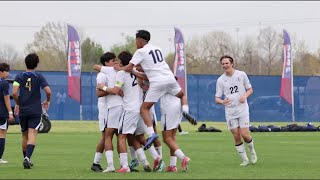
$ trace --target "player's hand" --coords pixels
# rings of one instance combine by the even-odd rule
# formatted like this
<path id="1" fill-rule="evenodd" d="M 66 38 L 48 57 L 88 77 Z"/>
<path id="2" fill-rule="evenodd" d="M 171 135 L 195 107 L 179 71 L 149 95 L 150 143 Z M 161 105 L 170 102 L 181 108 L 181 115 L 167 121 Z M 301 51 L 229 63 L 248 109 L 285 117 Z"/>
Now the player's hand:
<path id="1" fill-rule="evenodd" d="M 100 72 L 101 71 L 101 67 L 103 66 L 95 64 L 93 67 L 93 69 Z"/>
<path id="2" fill-rule="evenodd" d="M 100 90 L 104 91 L 103 90 L 103 87 L 106 86 L 102 83 L 98 83 L 97 85 L 97 89 Z"/>
<path id="3" fill-rule="evenodd" d="M 19 115 L 19 105 L 15 105 L 14 112 L 15 115 Z"/>
<path id="4" fill-rule="evenodd" d="M 14 122 L 14 118 L 13 114 L 10 114 L 8 119 L 10 122 Z"/>
<path id="5" fill-rule="evenodd" d="M 49 103 L 46 99 L 42 104 L 42 108 L 46 110 L 46 112 L 49 108 L 50 104 L 50 101 Z"/>
<path id="6" fill-rule="evenodd" d="M 120 89 L 119 94 L 119 96 L 123 97 L 124 95 L 123 91 Z"/>
<path id="7" fill-rule="evenodd" d="M 223 100 L 223 105 L 227 106 L 231 104 L 231 100 L 228 98 L 227 98 Z"/>
<path id="8" fill-rule="evenodd" d="M 244 103 L 246 101 L 247 97 L 244 95 L 239 98 L 240 103 Z"/>

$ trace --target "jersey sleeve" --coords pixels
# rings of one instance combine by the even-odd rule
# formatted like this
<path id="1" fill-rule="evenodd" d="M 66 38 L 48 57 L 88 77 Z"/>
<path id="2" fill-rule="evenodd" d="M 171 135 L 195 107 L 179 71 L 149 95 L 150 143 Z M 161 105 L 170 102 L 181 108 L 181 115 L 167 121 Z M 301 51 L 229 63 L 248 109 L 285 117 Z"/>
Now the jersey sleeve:
<path id="1" fill-rule="evenodd" d="M 250 89 L 252 86 L 248 77 L 246 73 L 244 71 L 243 73 L 244 85 L 246 89 Z"/>
<path id="2" fill-rule="evenodd" d="M 3 90 L 2 88 L 3 92 L 4 97 L 5 96 L 9 95 L 9 83 L 6 81 L 4 81 L 3 86 Z"/>
<path id="3" fill-rule="evenodd" d="M 105 74 L 110 74 L 110 71 L 113 71 L 114 67 L 102 66 L 100 71 Z"/>
<path id="4" fill-rule="evenodd" d="M 13 86 L 21 86 L 19 85 L 23 82 L 22 81 L 20 74 L 17 74 L 15 77 L 13 84 Z"/>
<path id="5" fill-rule="evenodd" d="M 223 93 L 223 87 L 221 79 L 220 78 L 217 80 L 216 87 L 216 91 L 215 96 L 218 97 L 222 97 Z"/>
<path id="6" fill-rule="evenodd" d="M 118 71 L 116 75 L 116 81 L 115 86 L 120 87 L 121 88 L 124 83 L 124 78 L 125 72 L 123 71 Z"/>
<path id="7" fill-rule="evenodd" d="M 105 77 L 102 73 L 98 73 L 97 78 L 96 76 L 97 86 L 99 82 L 100 83 L 107 85 L 107 80 L 106 75 Z"/>
<path id="8" fill-rule="evenodd" d="M 42 74 L 39 74 L 39 84 L 42 89 L 46 87 L 46 86 L 50 86 L 49 85 L 46 79 L 45 78 Z"/>
<path id="9" fill-rule="evenodd" d="M 143 58 L 143 52 L 139 50 L 137 50 L 134 54 L 131 60 L 130 59 L 130 63 L 134 64 L 135 65 L 136 65 L 142 62 Z"/>

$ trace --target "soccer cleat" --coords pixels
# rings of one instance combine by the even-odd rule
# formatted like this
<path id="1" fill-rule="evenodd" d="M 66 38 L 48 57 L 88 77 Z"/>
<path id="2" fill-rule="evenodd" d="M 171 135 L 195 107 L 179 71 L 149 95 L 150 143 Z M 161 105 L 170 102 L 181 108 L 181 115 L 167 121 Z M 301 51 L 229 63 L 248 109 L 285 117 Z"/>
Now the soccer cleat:
<path id="1" fill-rule="evenodd" d="M 150 137 L 148 138 L 146 143 L 143 149 L 145 150 L 149 149 L 152 145 L 152 144 L 158 137 L 159 136 L 155 133 Z"/>
<path id="2" fill-rule="evenodd" d="M 192 116 L 188 113 L 184 112 L 181 114 L 193 125 L 197 125 L 197 120 Z"/>
<path id="3" fill-rule="evenodd" d="M 122 167 L 115 172 L 119 173 L 123 173 L 130 172 L 130 168 L 129 167 L 125 168 Z"/>
<path id="4" fill-rule="evenodd" d="M 159 170 L 160 168 L 161 162 L 162 164 L 162 160 L 159 156 L 155 161 L 154 159 L 154 163 L 153 170 L 154 172 Z"/>
<path id="5" fill-rule="evenodd" d="M 9 162 L 2 159 L 0 159 L 0 164 L 5 164 Z"/>
<path id="6" fill-rule="evenodd" d="M 102 170 L 103 173 L 114 172 L 115 172 L 115 168 L 112 166 L 108 166 L 103 172 Z"/>
<path id="7" fill-rule="evenodd" d="M 250 159 L 252 163 L 252 164 L 256 164 L 257 160 L 257 156 L 255 150 L 252 150 L 250 153 Z"/>
<path id="8" fill-rule="evenodd" d="M 182 131 L 178 133 L 181 135 L 184 135 L 189 133 L 190 132 Z"/>
<path id="9" fill-rule="evenodd" d="M 246 166 L 250 163 L 249 162 L 248 160 L 244 161 L 239 165 L 242 166 Z"/>
<path id="10" fill-rule="evenodd" d="M 31 169 L 32 166 L 29 160 L 28 159 L 24 159 L 23 163 L 24 169 Z"/>
<path id="11" fill-rule="evenodd" d="M 131 171 L 134 170 L 135 167 L 139 166 L 139 162 L 138 159 L 135 159 L 131 160 L 131 161 L 129 165 L 129 167 Z"/>
<path id="12" fill-rule="evenodd" d="M 188 157 L 184 157 L 184 158 L 181 163 L 182 171 L 185 172 L 187 171 L 187 165 L 189 161 L 190 161 L 192 160 Z"/>
<path id="13" fill-rule="evenodd" d="M 145 172 L 151 172 L 151 169 L 149 165 L 145 165 L 143 168 Z"/>
<path id="14" fill-rule="evenodd" d="M 178 172 L 178 170 L 176 166 L 169 166 L 166 168 L 166 172 Z"/>
<path id="15" fill-rule="evenodd" d="M 99 165 L 101 164 L 97 164 L 93 163 L 91 167 L 91 170 L 97 172 L 102 172 L 103 170 L 101 166 Z"/>
<path id="16" fill-rule="evenodd" d="M 159 167 L 157 171 L 157 172 L 161 172 L 164 171 L 165 167 L 165 164 L 163 160 L 160 162 L 160 163 Z"/>

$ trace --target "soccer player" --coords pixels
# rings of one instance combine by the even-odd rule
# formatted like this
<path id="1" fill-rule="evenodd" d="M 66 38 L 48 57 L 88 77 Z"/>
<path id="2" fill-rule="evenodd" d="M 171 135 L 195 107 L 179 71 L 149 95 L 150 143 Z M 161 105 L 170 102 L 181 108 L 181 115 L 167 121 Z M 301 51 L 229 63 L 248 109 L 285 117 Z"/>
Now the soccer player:
<path id="1" fill-rule="evenodd" d="M 98 113 L 99 124 L 99 128 L 102 133 L 102 135 L 96 147 L 96 152 L 95 154 L 93 163 L 91 167 L 91 170 L 98 172 L 102 172 L 103 170 L 100 164 L 101 159 L 105 148 L 105 136 L 106 130 L 105 132 L 107 113 L 107 100 L 106 96 L 109 94 L 107 92 L 97 89 L 96 88 L 96 93 L 98 97 L 98 109 L 99 115 Z M 110 60 L 114 59 L 115 55 L 111 53 L 108 53 L 101 56 L 100 61 L 103 66 L 112 66 L 114 62 Z M 104 84 L 106 87 L 108 84 L 107 80 L 107 76 L 105 73 L 99 72 L 96 78 L 97 84 L 100 83 Z"/>
<path id="2" fill-rule="evenodd" d="M 46 80 L 42 74 L 38 72 L 34 72 L 39 62 L 39 58 L 37 54 L 31 53 L 26 56 L 25 61 L 26 67 L 26 71 L 16 75 L 13 85 L 13 89 L 12 90 L 14 99 L 16 104 L 15 107 L 15 114 L 19 114 L 21 130 L 22 134 L 22 149 L 24 157 L 23 165 L 25 169 L 30 169 L 32 166 L 31 159 L 36 143 L 36 139 L 40 125 L 41 118 L 42 112 L 42 108 L 47 110 L 49 106 L 51 97 L 51 90 Z M 43 89 L 46 94 L 46 99 L 41 103 L 41 89 Z"/>
<path id="3" fill-rule="evenodd" d="M 254 165 L 257 161 L 257 156 L 254 147 L 253 140 L 250 134 L 249 127 L 249 107 L 247 102 L 247 98 L 253 93 L 253 89 L 246 73 L 242 71 L 237 70 L 233 68 L 234 62 L 233 57 L 226 55 L 220 58 L 220 62 L 225 73 L 220 76 L 217 81 L 216 86 L 215 103 L 221 104 L 225 106 L 225 110 L 227 125 L 233 136 L 235 144 L 236 149 L 242 159 L 240 166 L 245 166 L 249 164 L 249 161 L 245 149 L 244 145 L 241 138 L 242 137 L 247 144 L 249 148 L 250 152 L 251 161 Z M 224 98 L 221 97 L 224 96 Z"/>
<path id="4" fill-rule="evenodd" d="M 168 65 L 164 59 L 161 49 L 159 47 L 151 45 L 149 42 L 150 38 L 150 33 L 145 30 L 138 30 L 136 34 L 136 45 L 138 49 L 134 54 L 132 59 L 129 64 L 119 69 L 124 71 L 131 72 L 135 65 L 140 64 L 149 80 L 150 84 L 149 90 L 141 107 L 140 111 L 144 121 L 147 126 L 147 134 L 149 137 L 145 146 L 144 150 L 148 149 L 151 145 L 158 137 L 158 136 L 154 131 L 151 118 L 149 113 L 150 109 L 159 99 L 163 94 L 168 93 L 176 96 L 180 98 L 182 102 L 182 110 L 185 116 L 189 121 L 190 123 L 195 125 L 196 121 L 193 117 L 189 115 L 189 107 L 187 103 L 187 100 L 181 88 L 175 79 L 173 74 Z"/>
<path id="5" fill-rule="evenodd" d="M 114 134 L 116 134 L 118 130 L 120 118 L 123 110 L 122 106 L 123 102 L 123 101 L 122 97 L 117 94 L 110 94 L 108 95 L 107 96 L 107 115 L 105 121 L 105 151 L 108 164 L 108 167 L 102 172 L 114 172 L 115 170 L 113 160 L 113 146 L 112 141 Z M 107 80 L 107 86 L 103 86 L 106 88 L 104 89 L 99 89 L 104 91 L 107 87 L 112 88 L 115 86 L 115 81 L 117 72 L 114 68 L 114 64 L 115 66 L 117 64 L 116 60 L 116 56 L 114 53 L 108 52 L 101 57 L 107 63 L 105 67 L 100 65 L 98 71 L 102 70 L 101 71 L 101 72 L 106 74 Z"/>
<path id="6" fill-rule="evenodd" d="M 137 82 L 137 77 L 131 73 L 123 71 L 118 71 L 116 78 L 116 84 L 114 88 L 108 88 L 104 87 L 100 84 L 98 85 L 98 89 L 103 89 L 111 94 L 118 94 L 121 88 L 123 91 L 124 96 L 123 97 L 123 111 L 120 122 L 118 131 L 119 135 L 118 137 L 119 145 L 120 169 L 116 172 L 130 172 L 130 169 L 128 165 L 128 158 L 127 153 L 126 140 L 128 136 L 133 136 L 137 129 L 138 123 L 141 118 L 140 111 L 140 107 L 142 103 L 143 93 L 140 87 Z M 121 65 L 124 66 L 128 64 L 132 57 L 133 56 L 129 53 L 125 51 L 119 54 L 118 57 L 121 61 Z M 158 170 L 162 162 L 161 158 L 156 151 L 151 154 L 155 160 L 154 163 L 154 171 Z"/>
<path id="7" fill-rule="evenodd" d="M 182 151 L 177 144 L 176 139 L 176 132 L 178 127 L 182 120 L 181 103 L 179 98 L 170 94 L 166 93 L 160 99 L 161 120 L 162 128 L 162 132 L 163 140 L 169 148 L 170 150 L 170 166 L 167 167 L 166 171 L 169 172 L 176 172 L 178 171 L 176 166 L 177 156 L 181 161 L 181 165 L 182 171 L 186 172 L 187 170 L 187 165 L 190 160 L 190 158 L 185 155 Z"/>
<path id="8" fill-rule="evenodd" d="M 10 65 L 9 65 L 5 63 L 0 63 L 0 164 L 4 164 L 9 162 L 2 159 L 2 158 L 5 148 L 5 140 L 7 132 L 8 126 L 8 120 L 12 121 L 14 120 L 13 113 L 11 106 L 9 91 L 9 83 L 5 80 L 9 75 L 10 69 Z"/>

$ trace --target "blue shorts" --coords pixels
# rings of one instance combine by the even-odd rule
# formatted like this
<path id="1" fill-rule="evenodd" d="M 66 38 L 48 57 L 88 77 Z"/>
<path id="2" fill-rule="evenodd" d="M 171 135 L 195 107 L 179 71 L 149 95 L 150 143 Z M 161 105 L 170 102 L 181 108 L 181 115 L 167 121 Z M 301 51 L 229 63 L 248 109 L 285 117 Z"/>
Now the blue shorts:
<path id="1" fill-rule="evenodd" d="M 9 129 L 8 128 L 8 122 L 6 117 L 0 117 L 0 129 L 5 130 Z"/>
<path id="2" fill-rule="evenodd" d="M 29 129 L 27 128 L 30 128 L 38 130 L 40 126 L 41 118 L 41 114 L 34 114 L 36 115 L 20 116 L 20 120 L 21 132 L 23 132 L 27 130 Z"/>

